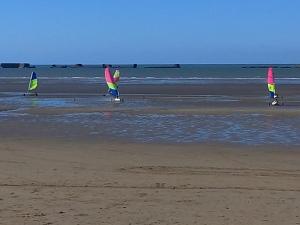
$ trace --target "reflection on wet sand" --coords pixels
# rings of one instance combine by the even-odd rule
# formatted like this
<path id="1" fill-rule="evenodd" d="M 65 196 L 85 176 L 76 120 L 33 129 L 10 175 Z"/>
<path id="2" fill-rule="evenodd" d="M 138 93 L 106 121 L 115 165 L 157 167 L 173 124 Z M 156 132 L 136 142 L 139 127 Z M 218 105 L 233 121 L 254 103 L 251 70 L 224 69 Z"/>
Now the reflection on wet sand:
<path id="1" fill-rule="evenodd" d="M 300 121 L 299 110 L 293 107 L 277 108 L 261 107 L 259 101 L 263 102 L 263 99 L 236 98 L 225 96 L 186 96 L 182 97 L 150 96 L 146 97 L 128 96 L 126 101 L 121 104 L 114 104 L 110 102 L 109 97 L 98 96 L 82 97 L 35 97 L 25 98 L 18 96 L 8 96 L 0 100 L 3 105 L 8 105 L 17 109 L 0 112 L 0 118 L 3 124 L 18 120 L 19 128 L 30 126 L 40 130 L 39 135 L 47 136 L 49 131 L 48 127 L 62 127 L 54 134 L 62 138 L 67 134 L 68 137 L 113 138 L 145 143 L 157 142 L 168 143 L 192 143 L 215 142 L 224 142 L 256 145 L 269 144 L 299 145 Z M 257 101 L 256 106 L 246 106 L 250 101 Z"/>

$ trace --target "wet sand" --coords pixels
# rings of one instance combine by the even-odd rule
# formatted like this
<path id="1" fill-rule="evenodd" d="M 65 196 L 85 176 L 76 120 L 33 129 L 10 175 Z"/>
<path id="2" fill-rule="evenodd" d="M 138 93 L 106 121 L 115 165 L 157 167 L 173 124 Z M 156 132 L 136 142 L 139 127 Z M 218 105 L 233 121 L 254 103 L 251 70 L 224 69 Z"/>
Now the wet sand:
<path id="1" fill-rule="evenodd" d="M 267 96 L 268 94 L 266 84 L 250 84 L 246 83 L 232 84 L 218 84 L 220 83 L 212 84 L 211 83 L 205 84 L 186 84 L 182 85 L 174 84 L 162 84 L 158 85 L 146 84 L 120 84 L 120 90 L 121 94 L 130 95 L 149 95 L 153 94 L 166 95 L 223 95 L 240 97 L 243 96 Z M 93 81 L 94 82 L 87 82 L 84 80 L 58 80 L 54 79 L 52 80 L 39 80 L 39 92 L 46 94 L 48 93 L 53 94 L 72 94 L 77 95 L 107 93 L 106 84 Z M 0 92 L 18 92 L 22 93 L 25 91 L 28 84 L 28 80 L 5 79 L 1 79 L 0 88 Z M 285 97 L 294 96 L 299 96 L 299 85 L 295 84 L 281 84 L 277 86 L 278 92 Z"/>
<path id="2" fill-rule="evenodd" d="M 156 94 L 166 88 L 160 86 L 148 87 L 153 93 L 144 94 L 134 93 L 121 95 L 126 100 L 120 104 L 112 104 L 109 97 L 105 97 L 99 93 L 89 93 L 83 92 L 75 93 L 76 87 L 61 93 L 40 92 L 38 97 L 23 97 L 22 93 L 10 92 L 2 92 L 0 104 L 9 110 L 0 112 L 0 118 L 3 129 L 0 129 L 1 137 L 8 137 L 12 135 L 26 139 L 35 136 L 46 138 L 50 135 L 60 138 L 82 138 L 118 140 L 141 143 L 204 143 L 208 142 L 227 143 L 235 143 L 255 145 L 269 144 L 290 145 L 300 145 L 300 102 L 292 87 L 288 96 L 283 99 L 284 107 L 268 107 L 268 97 L 258 95 L 254 92 L 249 92 L 249 95 L 244 95 L 238 91 L 239 85 L 223 86 L 223 95 L 201 94 L 194 94 L 187 89 L 185 93 L 180 95 L 171 88 L 177 87 L 180 91 L 182 86 L 175 86 L 171 85 L 168 94 Z M 131 90 L 135 91 L 135 86 L 129 86 Z"/>
<path id="3" fill-rule="evenodd" d="M 296 136 L 291 144 L 235 144 L 224 141 L 219 143 L 211 139 L 201 142 L 178 143 L 172 142 L 163 143 L 153 140 L 147 143 L 106 132 L 109 126 L 116 126 L 116 118 L 126 115 L 120 119 L 136 118 L 137 122 L 128 119 L 128 130 L 132 125 L 132 130 L 125 131 L 134 137 L 133 131 L 143 126 L 146 132 L 157 132 L 162 129 L 177 135 L 177 128 L 197 122 L 204 116 L 225 116 L 240 122 L 250 114 L 268 115 L 275 124 L 288 118 L 297 135 L 298 125 L 292 123 L 300 118 L 297 86 L 282 87 L 282 91 L 285 95 L 285 107 L 267 107 L 267 100 L 255 91 L 263 87 L 259 85 L 249 87 L 237 85 L 231 86 L 191 86 L 191 90 L 173 84 L 163 88 L 144 86 L 127 86 L 123 88 L 128 104 L 116 105 L 97 99 L 98 89 L 76 93 L 78 87 L 67 84 L 58 85 L 55 90 L 41 91 L 40 97 L 23 99 L 15 93 L 17 85 L 11 87 L 0 84 L 2 93 L 1 97 L 0 120 L 0 224 L 142 224 L 263 224 L 300 224 L 299 212 L 300 198 L 300 151 Z M 178 119 L 178 127 L 172 128 L 173 120 L 154 130 L 155 124 L 171 118 Z M 103 129 L 105 132 L 94 135 L 89 132 L 94 122 L 98 124 L 95 129 Z M 155 116 L 145 124 L 145 119 L 149 116 Z M 291 128 L 283 126 L 283 134 Z"/>

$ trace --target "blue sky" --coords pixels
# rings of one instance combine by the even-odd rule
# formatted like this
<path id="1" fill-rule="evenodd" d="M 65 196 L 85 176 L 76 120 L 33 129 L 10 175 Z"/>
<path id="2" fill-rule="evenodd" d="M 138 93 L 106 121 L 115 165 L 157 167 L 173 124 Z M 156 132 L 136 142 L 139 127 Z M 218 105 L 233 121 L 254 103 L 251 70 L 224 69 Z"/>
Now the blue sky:
<path id="1" fill-rule="evenodd" d="M 79 63 L 90 64 L 113 63 L 274 63 L 300 63 L 300 31 L 299 27 L 300 17 L 300 1 L 294 0 L 163 0 L 69 0 L 10 0 L 1 2 L 0 15 L 0 24 L 2 31 L 0 37 L 0 62 L 28 62 L 34 64 L 50 64 L 57 63 L 66 64 Z"/>

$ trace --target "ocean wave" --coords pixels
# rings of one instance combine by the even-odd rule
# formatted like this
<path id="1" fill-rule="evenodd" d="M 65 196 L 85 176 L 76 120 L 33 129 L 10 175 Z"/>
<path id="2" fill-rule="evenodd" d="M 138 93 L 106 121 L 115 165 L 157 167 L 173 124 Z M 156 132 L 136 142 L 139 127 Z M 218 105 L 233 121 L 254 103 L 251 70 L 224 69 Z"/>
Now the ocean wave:
<path id="1" fill-rule="evenodd" d="M 257 77 L 121 77 L 122 80 L 264 80 L 267 78 Z M 40 76 L 39 79 L 47 79 L 51 80 L 64 79 L 100 79 L 104 80 L 104 77 L 95 77 L 75 76 L 70 76 L 72 77 L 67 76 L 61 77 L 57 76 L 53 77 L 45 76 Z M 0 79 L 29 79 L 29 77 L 19 76 L 0 76 Z M 298 77 L 286 77 L 282 78 L 276 78 L 276 80 L 300 80 L 300 78 Z"/>

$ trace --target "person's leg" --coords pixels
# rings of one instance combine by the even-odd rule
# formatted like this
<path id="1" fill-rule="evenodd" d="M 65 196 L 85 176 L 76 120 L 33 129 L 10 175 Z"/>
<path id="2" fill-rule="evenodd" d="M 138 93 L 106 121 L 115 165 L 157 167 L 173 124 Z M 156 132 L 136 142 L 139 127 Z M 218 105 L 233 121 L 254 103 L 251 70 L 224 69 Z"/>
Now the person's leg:
<path id="1" fill-rule="evenodd" d="M 118 91 L 114 89 L 109 89 L 109 93 L 114 97 L 117 98 L 119 95 Z"/>

